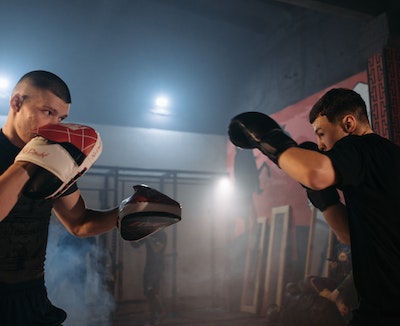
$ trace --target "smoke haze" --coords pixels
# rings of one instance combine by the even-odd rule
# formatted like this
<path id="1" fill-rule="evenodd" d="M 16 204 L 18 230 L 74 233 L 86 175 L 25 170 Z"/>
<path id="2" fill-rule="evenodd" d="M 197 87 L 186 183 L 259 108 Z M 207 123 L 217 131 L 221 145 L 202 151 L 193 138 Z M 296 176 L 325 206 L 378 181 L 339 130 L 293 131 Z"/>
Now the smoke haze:
<path id="1" fill-rule="evenodd" d="M 68 316 L 63 326 L 89 326 L 93 325 L 104 326 L 111 325 L 111 317 L 115 307 L 114 299 L 107 287 L 107 281 L 111 280 L 111 275 L 108 262 L 109 255 L 105 248 L 99 248 L 96 237 L 83 239 L 75 237 L 68 233 L 64 227 L 58 223 L 50 223 L 49 236 L 45 269 L 46 274 L 45 279 L 49 298 L 55 306 L 59 307 L 66 311 Z"/>

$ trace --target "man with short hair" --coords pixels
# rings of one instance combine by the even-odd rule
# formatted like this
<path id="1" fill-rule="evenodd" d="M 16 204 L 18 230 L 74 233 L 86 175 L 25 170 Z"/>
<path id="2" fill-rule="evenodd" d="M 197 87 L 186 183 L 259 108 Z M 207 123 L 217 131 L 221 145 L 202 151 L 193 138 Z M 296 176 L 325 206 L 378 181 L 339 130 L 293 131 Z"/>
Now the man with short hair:
<path id="1" fill-rule="evenodd" d="M 58 125 L 69 115 L 71 99 L 68 87 L 58 76 L 46 71 L 32 71 L 23 76 L 18 82 L 12 92 L 8 117 L 0 133 L 0 193 L 0 325 L 59 325 L 66 319 L 66 313 L 50 303 L 44 283 L 44 268 L 49 222 L 52 209 L 65 227 L 75 236 L 84 237 L 93 236 L 109 231 L 117 225 L 118 207 L 102 211 L 95 211 L 87 208 L 79 190 L 75 183 L 59 197 L 54 199 L 30 198 L 23 191 L 26 184 L 38 168 L 35 164 L 25 161 L 14 161 L 22 148 L 34 137 L 33 130 L 48 124 Z"/>
<path id="2" fill-rule="evenodd" d="M 12 92 L 9 111 L 6 121 L 0 132 L 0 325 L 20 326 L 47 325 L 61 325 L 66 318 L 66 314 L 63 310 L 52 305 L 47 296 L 47 292 L 44 282 L 44 266 L 51 210 L 70 233 L 77 237 L 90 237 L 102 234 L 118 226 L 122 239 L 129 241 L 136 241 L 180 220 L 181 209 L 180 204 L 163 194 L 145 185 L 134 186 L 135 193 L 122 201 L 121 205 L 107 210 L 88 209 L 75 181 L 88 170 L 101 154 L 102 144 L 98 134 L 93 128 L 77 124 L 61 123 L 69 114 L 71 98 L 67 85 L 61 78 L 50 72 L 39 70 L 25 74 L 18 82 Z M 152 216 L 142 214 L 150 206 Z"/>
<path id="3" fill-rule="evenodd" d="M 398 274 L 400 270 L 400 148 L 389 140 L 374 133 L 369 123 L 365 103 L 359 94 L 349 89 L 332 89 L 322 96 L 310 111 L 309 118 L 317 137 L 318 147 L 307 144 L 298 144 L 286 134 L 276 122 L 266 115 L 256 112 L 248 112 L 240 114 L 233 118 L 229 127 L 229 135 L 232 142 L 241 148 L 258 148 L 287 174 L 306 188 L 310 201 L 321 210 L 328 223 L 341 241 L 351 244 L 354 282 L 359 296 L 359 307 L 354 312 L 350 325 L 400 325 L 400 278 Z M 336 188 L 343 191 L 345 206 L 339 199 Z"/>

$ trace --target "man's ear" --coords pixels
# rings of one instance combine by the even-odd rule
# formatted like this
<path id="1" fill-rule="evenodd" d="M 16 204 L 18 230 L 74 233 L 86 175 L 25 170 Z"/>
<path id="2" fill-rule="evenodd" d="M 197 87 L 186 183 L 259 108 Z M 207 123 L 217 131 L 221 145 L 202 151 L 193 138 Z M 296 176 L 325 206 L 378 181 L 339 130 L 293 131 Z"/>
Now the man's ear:
<path id="1" fill-rule="evenodd" d="M 351 134 L 356 130 L 357 124 L 356 118 L 352 115 L 346 115 L 342 120 L 342 125 L 343 129 L 346 133 Z"/>
<path id="2" fill-rule="evenodd" d="M 10 100 L 10 107 L 16 112 L 18 112 L 20 109 L 22 105 L 24 99 L 22 98 L 24 97 L 19 94 L 13 94 Z"/>

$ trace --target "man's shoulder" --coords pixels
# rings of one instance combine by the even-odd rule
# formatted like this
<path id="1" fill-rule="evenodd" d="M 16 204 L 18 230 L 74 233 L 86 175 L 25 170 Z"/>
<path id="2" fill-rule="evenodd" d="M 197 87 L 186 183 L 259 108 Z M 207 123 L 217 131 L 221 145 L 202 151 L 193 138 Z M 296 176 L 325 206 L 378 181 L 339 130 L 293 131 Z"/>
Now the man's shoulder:
<path id="1" fill-rule="evenodd" d="M 375 158 L 379 158 L 385 161 L 391 160 L 389 161 L 400 163 L 400 147 L 388 139 L 374 133 L 363 135 L 351 135 L 344 137 L 335 143 L 332 149 L 326 153 L 332 160 L 339 161 L 345 161 L 354 163 L 357 162 L 362 163 L 371 162 L 371 157 L 374 162 L 378 161 Z"/>
<path id="2" fill-rule="evenodd" d="M 20 149 L 11 143 L 9 139 L 5 136 L 1 128 L 0 130 L 0 147 L 3 151 L 5 149 L 13 153 L 18 153 Z"/>
<path id="3" fill-rule="evenodd" d="M 369 133 L 371 134 L 359 135 L 349 135 L 339 140 L 335 145 L 335 147 L 348 146 L 355 146 L 356 148 L 370 147 L 374 148 L 375 146 L 380 147 L 380 146 L 389 147 L 400 150 L 400 147 L 390 140 L 375 133 Z"/>
<path id="4" fill-rule="evenodd" d="M 5 168 L 6 169 L 13 163 L 16 156 L 20 150 L 19 148 L 12 144 L 0 129 L 0 174 L 4 172 Z"/>

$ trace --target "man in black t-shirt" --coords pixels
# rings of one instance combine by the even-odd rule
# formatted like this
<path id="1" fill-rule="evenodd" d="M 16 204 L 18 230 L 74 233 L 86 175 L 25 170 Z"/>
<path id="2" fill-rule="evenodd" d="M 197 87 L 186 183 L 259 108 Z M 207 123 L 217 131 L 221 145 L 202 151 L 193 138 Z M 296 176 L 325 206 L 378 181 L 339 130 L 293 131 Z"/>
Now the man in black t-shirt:
<path id="1" fill-rule="evenodd" d="M 78 237 L 94 236 L 108 231 L 116 227 L 118 216 L 118 207 L 102 211 L 96 211 L 87 208 L 78 188 L 75 183 L 60 196 L 54 199 L 35 198 L 27 195 L 24 190 L 27 184 L 38 169 L 32 162 L 21 160 L 15 161 L 21 150 L 34 137 L 33 130 L 49 124 L 58 125 L 68 116 L 71 100 L 68 86 L 57 76 L 47 71 L 32 71 L 23 76 L 16 85 L 11 95 L 9 113 L 6 121 L 0 132 L 0 296 L 0 325 L 24 326 L 42 325 L 55 326 L 60 325 L 66 318 L 66 314 L 63 310 L 52 305 L 47 296 L 47 292 L 44 282 L 44 266 L 50 217 L 52 210 L 69 232 Z M 48 153 L 31 150 L 31 154 L 45 157 Z"/>
<path id="2" fill-rule="evenodd" d="M 268 116 L 258 112 L 245 112 L 233 118 L 229 127 L 229 135 L 232 142 L 241 148 L 258 148 L 287 174 L 305 187 L 310 201 L 321 210 L 327 222 L 342 242 L 351 244 L 354 283 L 359 297 L 359 307 L 353 313 L 353 318 L 349 325 L 400 325 L 400 166 L 400 147 L 388 140 L 374 133 L 369 123 L 366 106 L 361 96 L 352 90 L 339 88 L 328 91 L 312 108 L 309 115 L 309 120 L 317 137 L 318 147 L 307 144 L 298 144 L 286 134 L 275 121 Z M 345 204 L 341 203 L 336 188 L 343 192 Z"/>
<path id="3" fill-rule="evenodd" d="M 0 325 L 24 326 L 47 325 L 59 325 L 66 319 L 66 313 L 50 303 L 44 281 L 44 267 L 50 216 L 52 211 L 66 229 L 73 235 L 81 238 L 99 235 L 118 227 L 123 240 L 136 241 L 181 220 L 181 208 L 179 203 L 154 189 L 143 185 L 134 186 L 134 194 L 122 201 L 121 205 L 105 210 L 94 210 L 87 207 L 75 181 L 90 168 L 101 154 L 102 144 L 98 133 L 91 127 L 70 123 L 61 123 L 69 114 L 71 99 L 68 87 L 62 79 L 50 72 L 39 70 L 28 72 L 18 81 L 11 94 L 9 112 L 4 125 L 0 132 Z M 153 209 L 151 216 L 143 213 L 148 206 Z M 151 205 L 138 205 L 139 202 Z"/>

